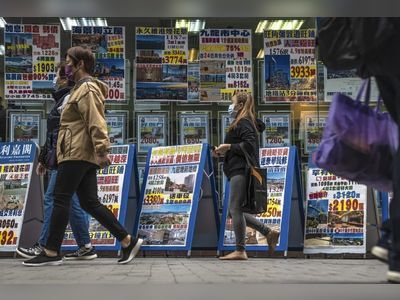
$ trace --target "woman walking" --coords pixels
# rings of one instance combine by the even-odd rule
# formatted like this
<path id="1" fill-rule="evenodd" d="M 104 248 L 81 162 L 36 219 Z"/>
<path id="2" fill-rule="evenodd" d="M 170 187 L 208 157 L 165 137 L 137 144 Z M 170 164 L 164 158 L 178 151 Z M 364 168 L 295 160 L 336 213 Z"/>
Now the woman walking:
<path id="1" fill-rule="evenodd" d="M 256 120 L 255 115 L 254 102 L 252 96 L 246 93 L 237 93 L 232 98 L 232 103 L 229 107 L 228 111 L 231 118 L 234 119 L 227 132 L 224 143 L 218 146 L 214 151 L 214 155 L 224 156 L 224 160 L 223 169 L 225 174 L 230 182 L 229 207 L 229 212 L 231 216 L 236 240 L 236 251 L 224 256 L 220 257 L 221 260 L 247 260 L 247 256 L 245 247 L 246 227 L 247 226 L 258 231 L 266 237 L 269 248 L 269 253 L 272 254 L 275 248 L 279 238 L 279 233 L 270 229 L 252 215 L 241 211 L 241 206 L 247 194 L 247 180 L 245 174 L 246 162 L 244 150 L 253 158 L 256 165 L 259 165 L 259 144 L 258 131 L 264 131 L 265 125 L 260 121 Z"/>
<path id="2" fill-rule="evenodd" d="M 62 112 L 60 129 L 57 144 L 57 157 L 59 165 L 54 194 L 54 206 L 51 218 L 48 240 L 41 254 L 33 259 L 23 262 L 27 266 L 62 265 L 62 259 L 60 255 L 60 248 L 68 221 L 70 203 L 72 195 L 76 192 L 82 208 L 97 220 L 121 242 L 122 257 L 118 260 L 118 264 L 125 264 L 130 262 L 138 252 L 143 240 L 132 237 L 109 210 L 98 201 L 96 169 L 108 166 L 110 162 L 108 155 L 110 145 L 104 113 L 104 103 L 108 90 L 107 85 L 91 77 L 94 65 L 94 56 L 89 48 L 77 46 L 69 49 L 66 56 L 66 76 L 76 83 Z"/>

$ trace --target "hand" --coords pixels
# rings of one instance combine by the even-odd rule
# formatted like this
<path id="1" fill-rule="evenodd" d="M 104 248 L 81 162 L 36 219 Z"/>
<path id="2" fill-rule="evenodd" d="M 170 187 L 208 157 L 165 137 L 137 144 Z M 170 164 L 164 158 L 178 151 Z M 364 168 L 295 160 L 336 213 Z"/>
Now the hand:
<path id="1" fill-rule="evenodd" d="M 219 145 L 214 151 L 218 154 L 216 155 L 223 156 L 227 153 L 226 152 L 230 150 L 231 144 L 223 144 Z"/>
<path id="2" fill-rule="evenodd" d="M 98 165 L 102 168 L 109 166 L 111 163 L 111 161 L 108 155 L 108 154 L 105 155 L 97 156 L 96 160 L 97 160 Z"/>
<path id="3" fill-rule="evenodd" d="M 36 168 L 36 171 L 37 175 L 42 176 L 46 173 L 46 169 L 43 164 L 42 164 L 39 162 Z"/>

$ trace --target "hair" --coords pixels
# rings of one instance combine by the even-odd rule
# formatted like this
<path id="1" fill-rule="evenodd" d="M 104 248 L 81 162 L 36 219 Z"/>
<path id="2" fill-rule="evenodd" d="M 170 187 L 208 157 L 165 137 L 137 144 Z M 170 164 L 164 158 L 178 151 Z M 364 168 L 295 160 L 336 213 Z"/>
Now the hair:
<path id="1" fill-rule="evenodd" d="M 94 69 L 95 61 L 94 56 L 90 48 L 83 46 L 76 46 L 68 49 L 66 56 L 66 57 L 69 56 L 73 61 L 74 65 L 78 64 L 81 60 L 83 61 L 85 70 L 88 74 L 92 74 Z"/>
<path id="2" fill-rule="evenodd" d="M 243 108 L 239 111 L 235 119 L 229 127 L 229 131 L 234 129 L 237 125 L 241 119 L 246 118 L 250 120 L 256 130 L 257 127 L 256 122 L 255 111 L 255 107 L 253 97 L 248 93 L 244 92 L 240 92 L 235 94 L 232 96 L 237 98 L 237 103 L 241 103 L 243 104 Z M 257 129 L 256 132 L 258 132 Z"/>
<path id="3" fill-rule="evenodd" d="M 66 62 L 64 61 L 62 61 L 56 65 L 56 70 L 58 73 L 58 75 L 57 82 L 60 87 L 66 87 L 70 85 L 70 83 L 66 75 L 65 70 Z"/>

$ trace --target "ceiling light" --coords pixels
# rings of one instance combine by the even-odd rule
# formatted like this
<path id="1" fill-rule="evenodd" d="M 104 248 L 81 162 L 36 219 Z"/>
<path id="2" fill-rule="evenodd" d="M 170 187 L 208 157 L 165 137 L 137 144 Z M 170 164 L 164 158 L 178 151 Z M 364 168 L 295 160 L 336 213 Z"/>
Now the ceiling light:
<path id="1" fill-rule="evenodd" d="M 256 57 L 256 59 L 264 59 L 264 49 L 260 49 Z"/>
<path id="2" fill-rule="evenodd" d="M 189 32 L 198 32 L 203 29 L 205 28 L 205 21 L 197 19 L 198 20 L 191 20 L 179 19 L 181 20 L 176 20 L 175 27 L 176 28 L 187 28 Z"/>
<path id="3" fill-rule="evenodd" d="M 0 28 L 4 28 L 7 23 L 3 17 L 0 17 Z"/>
<path id="4" fill-rule="evenodd" d="M 60 21 L 64 30 L 67 31 L 71 31 L 73 26 L 108 26 L 106 18 L 73 18 L 68 17 L 64 18 L 60 18 Z"/>
<path id="5" fill-rule="evenodd" d="M 258 33 L 262 33 L 266 30 L 299 30 L 304 23 L 306 21 L 302 20 L 261 20 L 258 24 L 256 29 L 255 32 Z"/>

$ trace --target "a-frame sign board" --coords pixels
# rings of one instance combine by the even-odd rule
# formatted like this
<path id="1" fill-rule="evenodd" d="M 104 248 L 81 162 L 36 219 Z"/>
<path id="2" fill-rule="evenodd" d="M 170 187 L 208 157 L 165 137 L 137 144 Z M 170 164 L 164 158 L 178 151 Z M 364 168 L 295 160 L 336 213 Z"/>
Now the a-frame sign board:
<path id="1" fill-rule="evenodd" d="M 28 247 L 32 245 L 37 241 L 42 223 L 43 215 L 42 205 L 43 199 L 42 185 L 35 171 L 36 167 L 38 149 L 36 144 L 32 142 L 13 142 L 9 143 L 0 143 L 0 252 L 14 252 L 19 247 Z"/>
<path id="2" fill-rule="evenodd" d="M 297 249 L 302 248 L 304 223 L 303 197 L 299 161 L 296 147 L 266 148 L 260 149 L 260 166 L 267 169 L 268 201 L 268 207 L 266 212 L 255 217 L 272 229 L 280 232 L 280 239 L 275 251 L 284 251 L 286 256 L 288 249 Z M 218 247 L 219 251 L 230 250 L 235 250 L 235 236 L 233 231 L 232 220 L 228 218 L 229 196 L 229 182 L 227 180 L 224 201 L 222 219 L 222 223 L 219 236 L 219 243 Z M 265 236 L 248 227 L 246 231 L 246 250 L 251 251 L 267 251 L 268 247 Z"/>
<path id="3" fill-rule="evenodd" d="M 135 224 L 139 198 L 139 188 L 138 173 L 136 151 L 136 145 L 130 144 L 125 145 L 117 145 L 111 146 L 111 150 L 109 156 L 111 160 L 111 165 L 98 171 L 97 173 L 98 187 L 98 195 L 101 203 L 111 210 L 117 218 L 126 228 L 129 232 L 133 232 Z M 93 218 L 91 217 L 89 221 L 89 231 L 91 239 L 91 243 L 96 247 L 96 250 L 106 250 L 111 251 L 116 250 L 120 250 L 120 244 L 112 234 Z M 68 226 L 63 243 L 63 250 L 67 250 L 76 249 L 76 243 L 72 232 L 70 226 Z"/>
<path id="4" fill-rule="evenodd" d="M 142 188 L 140 206 L 138 212 L 138 222 L 135 233 L 145 240 L 140 250 L 147 251 L 151 250 L 172 251 L 176 250 L 187 251 L 188 257 L 192 248 L 216 248 L 218 240 L 219 219 L 215 180 L 210 152 L 208 144 L 195 144 L 191 145 L 185 145 L 153 148 L 149 149 Z"/>

